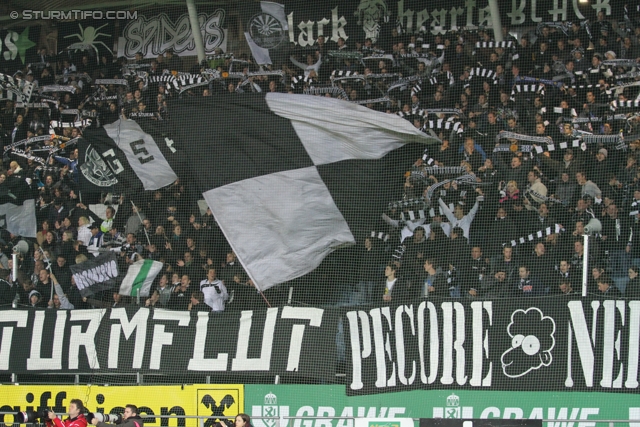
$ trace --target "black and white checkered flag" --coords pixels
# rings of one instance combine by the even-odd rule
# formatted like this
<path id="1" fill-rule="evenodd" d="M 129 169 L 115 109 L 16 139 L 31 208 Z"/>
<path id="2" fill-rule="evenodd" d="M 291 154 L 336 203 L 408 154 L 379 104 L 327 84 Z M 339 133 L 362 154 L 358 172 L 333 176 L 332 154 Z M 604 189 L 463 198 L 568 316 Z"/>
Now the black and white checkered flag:
<path id="1" fill-rule="evenodd" d="M 203 195 L 230 244 L 237 249 L 237 257 L 259 289 L 264 290 L 312 271 L 327 255 L 341 247 L 355 243 L 354 236 L 372 231 L 361 226 L 379 220 L 379 214 L 389 202 L 381 197 L 389 186 L 388 173 L 403 175 L 405 168 L 397 157 L 409 158 L 410 141 L 429 143 L 439 142 L 396 116 L 373 111 L 365 107 L 332 98 L 274 93 L 248 93 L 240 97 L 213 98 L 189 97 L 171 101 L 172 119 L 179 123 L 191 123 L 173 138 L 177 147 L 190 147 L 184 153 L 192 169 L 201 171 L 195 179 L 197 188 Z M 222 142 L 200 137 L 239 119 L 244 123 Z M 215 148 L 216 153 L 215 164 L 203 154 Z M 254 158 L 245 154 L 254 151 L 260 146 L 261 156 Z M 286 230 L 272 226 L 277 223 L 286 224 Z M 245 166 L 238 168 L 239 161 Z"/>

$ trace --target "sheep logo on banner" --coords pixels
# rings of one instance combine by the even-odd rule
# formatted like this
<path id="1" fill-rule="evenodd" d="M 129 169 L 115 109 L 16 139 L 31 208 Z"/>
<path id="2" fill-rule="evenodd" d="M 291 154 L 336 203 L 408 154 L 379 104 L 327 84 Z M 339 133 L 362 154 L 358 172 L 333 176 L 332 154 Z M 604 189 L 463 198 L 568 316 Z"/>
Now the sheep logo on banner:
<path id="1" fill-rule="evenodd" d="M 533 370 L 548 366 L 552 363 L 552 350 L 556 344 L 554 336 L 556 328 L 554 319 L 546 316 L 537 308 L 530 308 L 526 310 L 518 309 L 511 314 L 511 321 L 506 330 L 512 339 L 510 348 L 505 351 L 501 357 L 502 368 L 505 375 L 512 378 L 521 377 Z"/>

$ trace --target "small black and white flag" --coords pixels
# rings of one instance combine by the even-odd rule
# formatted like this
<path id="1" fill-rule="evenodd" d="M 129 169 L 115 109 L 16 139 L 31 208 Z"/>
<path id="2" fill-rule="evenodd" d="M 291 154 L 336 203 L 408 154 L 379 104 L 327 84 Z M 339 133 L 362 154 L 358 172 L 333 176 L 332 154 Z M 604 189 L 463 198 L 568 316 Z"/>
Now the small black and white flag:
<path id="1" fill-rule="evenodd" d="M 373 111 L 363 106 L 331 98 L 277 93 L 259 94 L 236 96 L 189 98 L 169 102 L 169 112 L 174 126 L 180 126 L 180 132 L 174 132 L 177 149 L 186 155 L 198 187 L 230 244 L 256 286 L 262 290 L 301 276 L 315 269 L 325 257 L 335 250 L 355 243 L 355 236 L 368 234 L 393 194 L 401 191 L 397 181 L 425 148 L 422 144 L 440 141 L 425 134 L 400 117 Z"/>
<path id="2" fill-rule="evenodd" d="M 35 199 L 26 199 L 20 204 L 16 204 L 12 202 L 0 204 L 0 228 L 6 228 L 11 234 L 27 237 L 35 238 L 37 228 Z"/>
<path id="3" fill-rule="evenodd" d="M 244 3 L 243 12 L 246 17 L 245 22 L 245 37 L 257 64 L 273 64 L 270 55 L 270 50 L 276 48 L 287 41 L 288 23 L 284 5 L 272 2 L 265 1 L 261 1 L 259 5 L 255 2 L 248 2 Z"/>
<path id="4" fill-rule="evenodd" d="M 37 230 L 35 199 L 34 201 L 31 190 L 24 177 L 13 175 L 6 178 L 4 182 L 0 183 L 0 228 L 8 230 L 11 234 L 27 237 L 35 238 Z"/>
<path id="5" fill-rule="evenodd" d="M 100 128 L 87 128 L 78 143 L 79 157 L 80 187 L 82 191 L 95 192 L 113 191 L 123 193 L 134 191 L 143 188 L 147 190 L 154 190 L 162 188 L 175 182 L 177 177 L 164 155 L 153 136 L 143 130 L 135 120 L 120 119 L 115 122 Z M 161 143 L 171 148 L 172 141 L 165 138 Z"/>
<path id="6" fill-rule="evenodd" d="M 84 297 L 92 296 L 106 290 L 116 288 L 122 280 L 119 277 L 119 270 L 117 265 L 115 252 L 110 252 L 102 253 L 96 257 L 91 257 L 86 261 L 70 266 L 73 277 L 80 294 Z"/>

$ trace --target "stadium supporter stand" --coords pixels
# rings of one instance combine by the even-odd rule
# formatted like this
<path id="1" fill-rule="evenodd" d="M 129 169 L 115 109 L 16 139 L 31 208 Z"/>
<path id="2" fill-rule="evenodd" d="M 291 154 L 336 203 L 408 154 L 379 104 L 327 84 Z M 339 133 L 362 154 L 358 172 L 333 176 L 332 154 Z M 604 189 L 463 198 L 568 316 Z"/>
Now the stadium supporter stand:
<path id="1" fill-rule="evenodd" d="M 366 304 L 422 298 L 470 299 L 548 295 L 552 299 L 581 288 L 583 259 L 582 233 L 592 217 L 600 221 L 603 229 L 591 238 L 589 292 L 601 296 L 615 291 L 628 298 L 638 298 L 637 269 L 640 265 L 640 177 L 638 163 L 640 143 L 640 102 L 638 37 L 621 31 L 603 42 L 592 30 L 591 49 L 585 49 L 582 33 L 558 26 L 543 26 L 496 43 L 490 30 L 462 30 L 435 36 L 428 32 L 346 45 L 321 41 L 309 47 L 294 49 L 290 57 L 268 66 L 257 65 L 253 58 L 220 52 L 189 69 L 170 51 L 153 60 L 104 57 L 95 67 L 85 51 L 58 55 L 42 50 L 45 60 L 2 74 L 2 105 L 0 127 L 4 156 L 0 190 L 3 206 L 34 200 L 35 228 L 27 216 L 2 229 L 0 266 L 9 274 L 2 282 L 0 302 L 5 307 L 35 306 L 59 309 L 136 305 L 183 309 L 239 310 L 286 303 L 289 286 L 295 288 L 294 299 L 309 304 Z M 385 114 L 400 116 L 436 141 L 404 164 L 405 175 L 396 176 L 398 200 L 389 195 L 388 210 L 375 213 L 379 220 L 363 225 L 355 247 L 338 251 L 309 274 L 260 294 L 212 214 L 197 192 L 181 179 L 154 191 L 119 192 L 112 190 L 95 193 L 83 190 L 79 163 L 88 164 L 91 154 L 77 150 L 84 133 L 123 119 L 142 123 L 171 122 L 169 100 L 205 97 L 243 97 L 250 93 L 275 93 L 339 98 Z M 74 277 L 106 256 L 113 257 L 121 278 L 143 259 L 159 263 L 143 295 L 123 295 L 106 280 L 88 294 Z M 19 253 L 17 276 L 12 272 L 12 252 L 20 240 L 27 244 Z M 604 290 L 597 285 L 600 273 L 610 277 L 611 286 Z M 93 168 L 105 167 L 105 157 L 91 158 Z M 225 132 L 212 128 L 211 135 Z"/>

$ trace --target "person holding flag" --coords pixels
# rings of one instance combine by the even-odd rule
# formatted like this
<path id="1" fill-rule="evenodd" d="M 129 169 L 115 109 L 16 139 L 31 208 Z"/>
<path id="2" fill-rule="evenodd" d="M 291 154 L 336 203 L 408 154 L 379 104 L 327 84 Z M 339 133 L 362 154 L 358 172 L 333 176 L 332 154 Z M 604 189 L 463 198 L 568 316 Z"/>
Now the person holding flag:
<path id="1" fill-rule="evenodd" d="M 200 289 L 204 295 L 204 301 L 211 309 L 214 312 L 220 313 L 224 311 L 225 307 L 225 303 L 229 298 L 228 292 L 226 287 L 222 281 L 216 278 L 216 269 L 211 266 L 208 270 L 206 279 L 200 282 Z"/>

